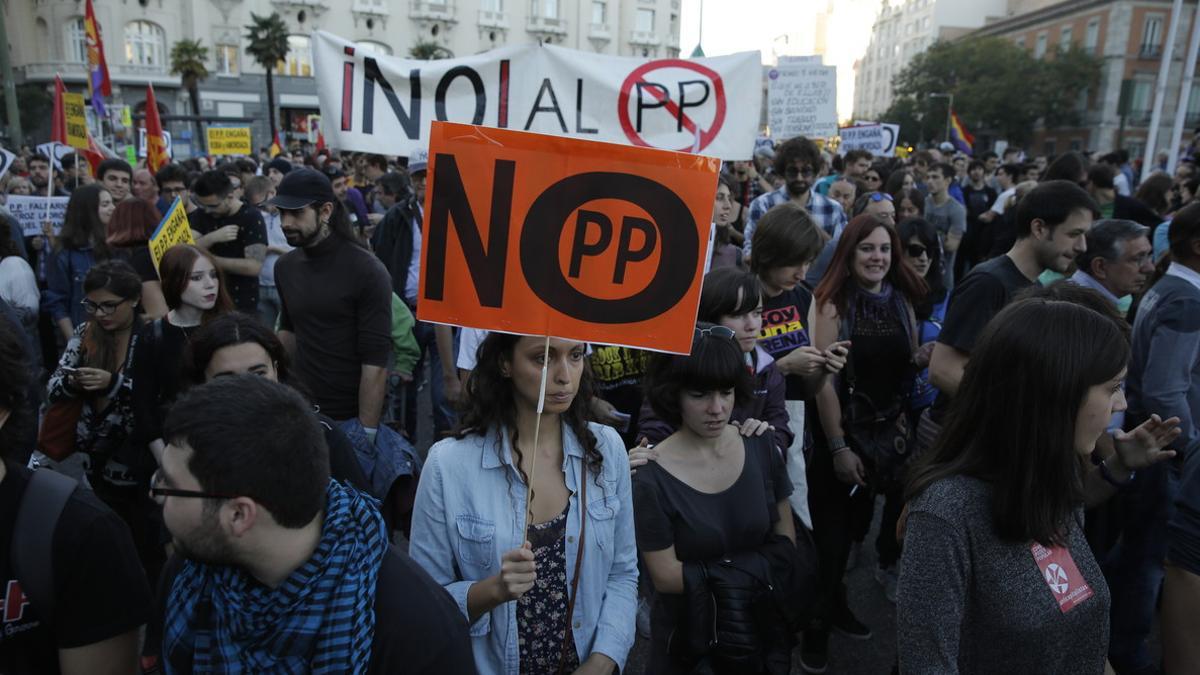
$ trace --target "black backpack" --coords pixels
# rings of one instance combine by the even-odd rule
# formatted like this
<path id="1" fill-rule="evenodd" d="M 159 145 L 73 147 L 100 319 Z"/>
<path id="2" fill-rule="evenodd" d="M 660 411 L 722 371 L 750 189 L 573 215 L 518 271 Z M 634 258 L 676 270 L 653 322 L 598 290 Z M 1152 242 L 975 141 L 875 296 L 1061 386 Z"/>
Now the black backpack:
<path id="1" fill-rule="evenodd" d="M 33 472 L 20 503 L 16 516 L 10 558 L 14 573 L 25 595 L 45 625 L 52 624 L 55 605 L 54 591 L 53 540 L 62 512 L 78 485 L 74 479 L 49 469 L 41 469 Z"/>

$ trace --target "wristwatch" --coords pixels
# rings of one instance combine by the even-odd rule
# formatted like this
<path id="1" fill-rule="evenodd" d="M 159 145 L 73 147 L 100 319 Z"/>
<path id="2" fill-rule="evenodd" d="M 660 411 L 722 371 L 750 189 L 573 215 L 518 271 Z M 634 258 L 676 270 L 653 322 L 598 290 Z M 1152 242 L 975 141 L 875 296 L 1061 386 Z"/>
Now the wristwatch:
<path id="1" fill-rule="evenodd" d="M 1091 456 L 1092 463 L 1099 467 L 1102 478 L 1111 485 L 1119 489 L 1127 487 L 1133 482 L 1136 476 L 1136 470 L 1130 470 L 1128 479 L 1123 482 L 1116 480 L 1107 464 L 1107 458 L 1100 458 L 1098 452 L 1094 451 Z"/>

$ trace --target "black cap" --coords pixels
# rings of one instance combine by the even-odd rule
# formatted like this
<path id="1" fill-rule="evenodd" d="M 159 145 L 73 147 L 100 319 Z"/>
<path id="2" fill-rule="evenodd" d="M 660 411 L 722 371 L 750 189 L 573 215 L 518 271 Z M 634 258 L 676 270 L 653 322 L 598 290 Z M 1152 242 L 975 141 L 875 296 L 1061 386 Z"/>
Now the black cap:
<path id="1" fill-rule="evenodd" d="M 283 178 L 277 188 L 275 196 L 268 203 L 280 209 L 291 210 L 300 209 L 311 204 L 336 203 L 337 199 L 333 191 L 331 181 L 319 171 L 307 167 L 294 169 Z"/>
<path id="2" fill-rule="evenodd" d="M 346 177 L 346 173 L 337 165 L 327 165 L 321 169 L 325 176 L 329 178 L 332 181 L 341 178 Z"/>
<path id="3" fill-rule="evenodd" d="M 267 169 L 274 168 L 275 169 L 285 176 L 292 171 L 293 167 L 292 163 L 280 156 L 278 156 L 271 160 L 267 165 Z"/>

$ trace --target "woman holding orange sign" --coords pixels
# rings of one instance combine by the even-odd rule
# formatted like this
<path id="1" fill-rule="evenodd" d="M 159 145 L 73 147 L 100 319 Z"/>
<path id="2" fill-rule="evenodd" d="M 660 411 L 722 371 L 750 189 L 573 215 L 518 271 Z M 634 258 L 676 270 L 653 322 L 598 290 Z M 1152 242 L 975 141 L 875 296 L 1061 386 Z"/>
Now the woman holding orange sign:
<path id="1" fill-rule="evenodd" d="M 480 345 L 478 362 L 467 383 L 466 408 L 455 436 L 433 446 L 423 469 L 414 508 L 410 555 L 446 588 L 468 619 L 476 663 L 482 674 L 609 673 L 623 668 L 634 639 L 637 575 L 629 465 L 625 447 L 614 429 L 586 421 L 592 392 L 583 342 L 492 333 Z"/>

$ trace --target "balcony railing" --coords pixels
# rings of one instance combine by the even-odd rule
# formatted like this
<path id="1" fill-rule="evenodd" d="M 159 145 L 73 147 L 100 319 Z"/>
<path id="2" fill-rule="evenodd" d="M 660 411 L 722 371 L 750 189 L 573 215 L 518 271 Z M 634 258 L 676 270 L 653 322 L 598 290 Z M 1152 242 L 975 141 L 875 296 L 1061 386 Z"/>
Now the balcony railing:
<path id="1" fill-rule="evenodd" d="M 548 33 L 565 35 L 567 32 L 567 22 L 563 19 L 538 16 L 529 16 L 527 19 L 527 31 L 534 33 Z"/>
<path id="2" fill-rule="evenodd" d="M 508 20 L 506 15 L 503 11 L 487 10 L 480 9 L 478 15 L 478 23 L 480 27 L 501 28 L 508 28 Z"/>
<path id="3" fill-rule="evenodd" d="M 1156 59 L 1162 57 L 1162 45 L 1158 44 L 1142 44 L 1139 49 L 1138 54 L 1138 59 Z"/>
<path id="4" fill-rule="evenodd" d="M 591 39 L 610 40 L 612 36 L 610 25 L 606 23 L 592 23 L 589 28 L 588 37 Z"/>
<path id="5" fill-rule="evenodd" d="M 87 65 L 82 62 L 47 62 L 26 64 L 23 68 L 26 79 L 37 80 L 52 79 L 56 73 L 69 78 L 81 77 L 86 78 L 87 72 Z"/>
<path id="6" fill-rule="evenodd" d="M 661 42 L 661 38 L 655 33 L 651 31 L 636 31 L 631 31 L 629 40 L 630 44 L 649 46 L 658 46 Z"/>
<path id="7" fill-rule="evenodd" d="M 432 2 L 424 0 L 412 0 L 410 8 L 410 18 L 417 19 L 449 21 L 455 21 L 455 7 L 453 3 L 449 2 Z"/>

